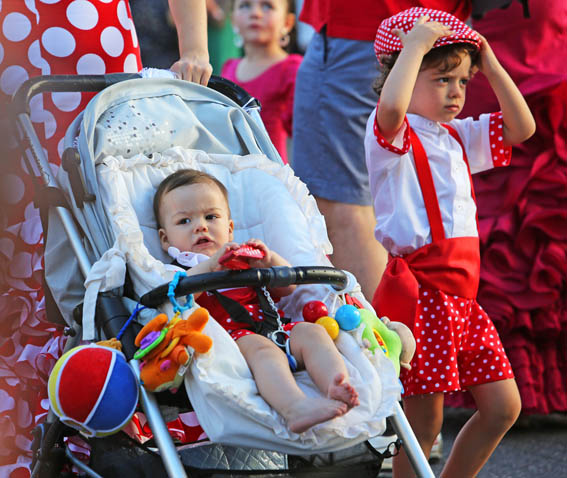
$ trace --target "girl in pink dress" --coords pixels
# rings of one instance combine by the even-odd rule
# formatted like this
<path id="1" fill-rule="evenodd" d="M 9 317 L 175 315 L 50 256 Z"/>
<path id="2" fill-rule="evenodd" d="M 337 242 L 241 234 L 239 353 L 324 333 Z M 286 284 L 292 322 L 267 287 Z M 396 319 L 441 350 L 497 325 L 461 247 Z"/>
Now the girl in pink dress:
<path id="1" fill-rule="evenodd" d="M 291 134 L 293 103 L 296 73 L 302 58 L 300 55 L 287 53 L 285 49 L 290 40 L 290 33 L 294 26 L 295 16 L 292 12 L 293 2 L 289 0 L 235 0 L 232 16 L 232 23 L 243 41 L 244 55 L 243 59 L 231 59 L 226 62 L 220 75 L 238 84 L 260 101 L 262 107 L 261 116 L 267 131 L 282 160 L 287 163 L 286 141 Z"/>

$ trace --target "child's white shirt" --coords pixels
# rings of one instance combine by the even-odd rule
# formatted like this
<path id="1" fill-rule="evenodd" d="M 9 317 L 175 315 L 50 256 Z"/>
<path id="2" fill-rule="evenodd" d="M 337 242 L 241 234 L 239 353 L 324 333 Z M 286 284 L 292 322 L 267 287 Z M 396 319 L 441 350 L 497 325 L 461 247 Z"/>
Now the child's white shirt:
<path id="1" fill-rule="evenodd" d="M 427 155 L 439 204 L 446 238 L 478 236 L 476 217 L 476 205 L 472 196 L 469 176 L 460 145 L 441 124 L 414 114 L 408 114 L 404 124 L 391 144 L 387 143 L 375 126 L 376 108 L 368 119 L 365 140 L 366 161 L 377 224 L 375 230 L 375 238 L 394 256 L 408 254 L 432 242 L 431 231 L 409 141 L 408 123 L 418 136 Z M 482 114 L 478 120 L 468 118 L 461 120 L 455 119 L 449 123 L 457 132 L 465 148 L 472 174 L 509 164 L 511 148 L 504 146 L 502 142 L 502 113 Z"/>

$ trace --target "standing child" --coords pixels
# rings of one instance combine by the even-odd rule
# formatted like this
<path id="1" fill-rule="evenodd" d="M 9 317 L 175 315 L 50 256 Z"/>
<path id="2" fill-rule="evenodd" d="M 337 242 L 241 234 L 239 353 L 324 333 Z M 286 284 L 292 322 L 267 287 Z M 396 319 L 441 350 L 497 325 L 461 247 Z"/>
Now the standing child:
<path id="1" fill-rule="evenodd" d="M 459 433 L 441 476 L 465 478 L 475 477 L 520 413 L 520 398 L 510 364 L 492 322 L 476 301 L 480 263 L 476 208 L 470 174 L 510 163 L 510 145 L 524 141 L 534 133 L 535 125 L 531 113 L 516 86 L 499 63 L 485 39 L 452 15 L 436 10 L 413 8 L 384 20 L 377 31 L 375 51 L 383 67 L 383 76 L 375 85 L 381 101 L 368 120 L 365 142 L 366 156 L 377 222 L 375 236 L 390 253 L 390 261 L 373 301 L 379 313 L 404 322 L 411 327 L 418 343 L 411 370 L 402 373 L 405 412 L 427 457 L 443 423 L 443 393 L 468 388 L 478 409 Z M 467 82 L 476 68 L 486 76 L 499 101 L 501 112 L 460 120 L 455 119 L 463 107 Z M 407 457 L 402 452 L 394 461 L 394 478 L 414 476 Z"/>
<path id="2" fill-rule="evenodd" d="M 218 299 L 204 292 L 196 299 L 199 304 L 211 311 L 221 326 L 227 330 L 238 346 L 252 372 L 260 394 L 270 406 L 282 415 L 291 431 L 300 433 L 317 424 L 342 415 L 358 404 L 358 394 L 348 382 L 348 374 L 343 360 L 331 338 L 322 326 L 306 322 L 298 322 L 291 328 L 289 342 L 285 348 L 290 355 L 289 360 L 273 341 L 252 331 L 249 324 L 236 321 L 221 309 Z M 230 216 L 226 187 L 215 178 L 205 173 L 190 169 L 177 171 L 162 181 L 154 198 L 154 213 L 157 221 L 160 240 L 163 249 L 170 254 L 172 248 L 178 257 L 180 252 L 194 260 L 196 264 L 187 271 L 188 276 L 224 269 L 219 260 L 226 252 L 241 247 L 232 241 L 234 224 Z M 256 321 L 262 320 L 257 308 L 258 300 L 255 291 L 249 288 L 223 290 L 223 295 L 236 301 L 246 308 Z M 308 398 L 298 386 L 290 369 L 291 362 L 298 368 L 305 368 L 325 398 Z M 250 260 L 251 267 L 289 266 L 288 262 L 258 240 L 250 239 L 246 244 L 264 251 L 264 258 Z M 271 291 L 280 297 L 291 294 L 295 285 Z"/>
<path id="3" fill-rule="evenodd" d="M 290 41 L 290 33 L 294 27 L 293 0 L 235 0 L 232 15 L 233 26 L 243 40 L 244 58 L 227 60 L 220 75 L 238 84 L 260 101 L 262 107 L 261 116 L 267 131 L 282 160 L 287 164 L 287 139 L 291 134 L 293 104 L 296 74 L 302 59 L 300 55 L 294 54 L 288 55 L 285 49 Z"/>

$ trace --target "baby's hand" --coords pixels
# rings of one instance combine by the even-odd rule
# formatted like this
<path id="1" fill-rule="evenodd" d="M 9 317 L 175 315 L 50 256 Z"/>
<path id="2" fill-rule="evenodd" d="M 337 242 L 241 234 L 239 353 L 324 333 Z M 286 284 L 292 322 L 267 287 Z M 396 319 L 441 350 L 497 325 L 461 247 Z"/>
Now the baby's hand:
<path id="1" fill-rule="evenodd" d="M 225 244 L 214 254 L 209 258 L 211 271 L 212 272 L 218 271 L 226 269 L 223 265 L 219 263 L 219 259 L 229 250 L 235 250 L 240 247 L 238 243 L 234 242 L 229 242 Z"/>
<path id="2" fill-rule="evenodd" d="M 429 15 L 424 15 L 417 19 L 412 29 L 407 34 L 399 29 L 393 29 L 392 33 L 398 36 L 404 48 L 408 47 L 413 48 L 421 48 L 424 55 L 431 49 L 436 41 L 442 37 L 449 36 L 454 33 L 449 27 L 439 22 L 429 21 Z"/>
<path id="3" fill-rule="evenodd" d="M 256 248 L 264 252 L 263 258 L 259 259 L 250 259 L 249 263 L 251 267 L 256 268 L 270 267 L 272 260 L 272 253 L 268 247 L 261 241 L 257 239 L 249 239 L 245 244 Z"/>

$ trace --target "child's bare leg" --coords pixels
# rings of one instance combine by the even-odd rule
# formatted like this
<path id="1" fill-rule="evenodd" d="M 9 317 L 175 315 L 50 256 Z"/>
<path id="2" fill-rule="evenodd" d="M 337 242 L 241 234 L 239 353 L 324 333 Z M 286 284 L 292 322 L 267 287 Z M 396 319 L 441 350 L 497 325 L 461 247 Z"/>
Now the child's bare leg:
<path id="1" fill-rule="evenodd" d="M 469 388 L 477 406 L 477 410 L 460 431 L 454 443 L 450 454 L 441 474 L 444 478 L 460 477 L 464 478 L 475 477 L 491 455 L 505 434 L 515 422 L 521 410 L 521 401 L 515 380 L 509 379 L 480 385 Z"/>
<path id="2" fill-rule="evenodd" d="M 268 404 L 284 417 L 290 430 L 296 433 L 300 433 L 317 424 L 344 414 L 349 408 L 341 401 L 328 398 L 308 398 L 298 386 L 291 372 L 286 355 L 270 340 L 260 335 L 247 335 L 237 339 L 237 345 L 244 356 L 253 375 L 260 394 Z"/>
<path id="3" fill-rule="evenodd" d="M 426 457 L 429 457 L 434 441 L 441 429 L 443 420 L 443 409 L 444 397 L 442 393 L 436 393 L 424 395 L 416 395 L 404 399 L 404 412 L 408 419 L 419 443 Z M 393 478 L 411 478 L 416 476 L 403 447 L 402 447 L 399 454 L 393 458 Z"/>
<path id="4" fill-rule="evenodd" d="M 348 374 L 345 364 L 334 343 L 324 328 L 316 324 L 305 322 L 297 325 L 291 330 L 290 349 L 297 361 L 299 367 L 304 367 L 320 391 L 332 399 L 339 400 L 347 405 L 349 409 L 359 404 L 358 393 L 348 382 Z"/>

